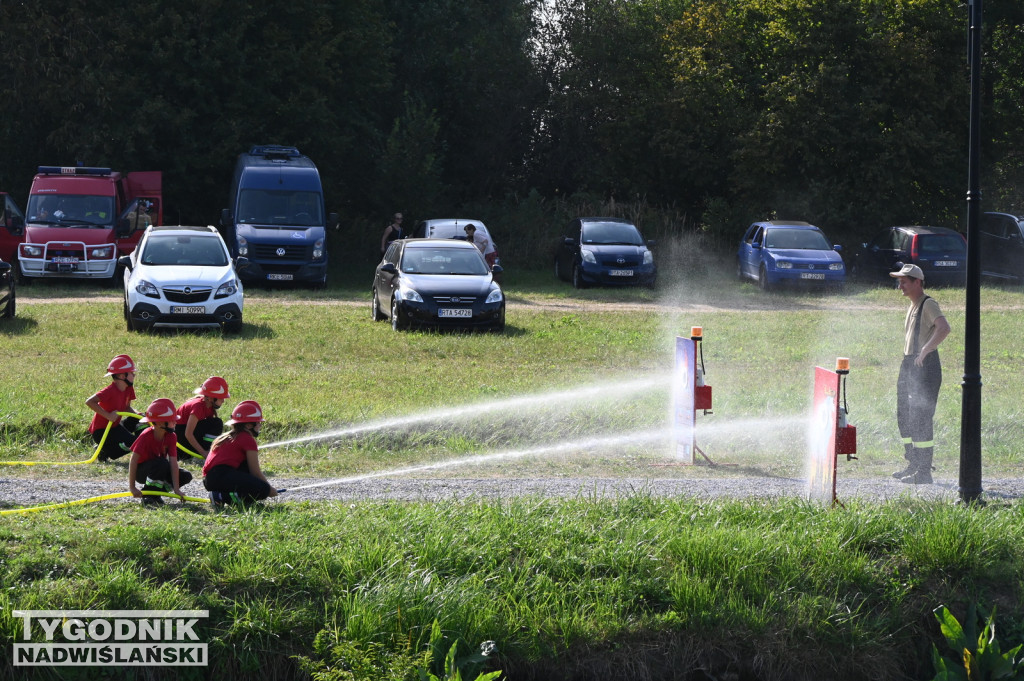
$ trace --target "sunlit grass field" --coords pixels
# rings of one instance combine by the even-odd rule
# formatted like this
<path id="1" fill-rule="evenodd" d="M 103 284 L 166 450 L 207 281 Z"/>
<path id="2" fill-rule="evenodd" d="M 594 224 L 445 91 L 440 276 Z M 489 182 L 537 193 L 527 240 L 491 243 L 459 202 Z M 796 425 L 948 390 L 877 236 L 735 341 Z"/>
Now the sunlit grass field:
<path id="1" fill-rule="evenodd" d="M 962 618 L 969 603 L 998 609 L 1002 642 L 1024 641 L 1021 600 L 1024 533 L 1019 501 L 995 501 L 980 509 L 901 497 L 880 505 L 853 500 L 831 510 L 796 499 L 769 502 L 652 498 L 641 491 L 619 500 L 522 498 L 504 501 L 285 503 L 251 511 L 215 513 L 201 503 L 152 511 L 135 504 L 95 504 L 0 518 L 0 678 L 96 678 L 101 670 L 14 669 L 5 658 L 22 633 L 12 609 L 209 609 L 210 667 L 197 670 L 145 670 L 146 678 L 417 679 L 425 669 L 445 679 L 443 655 L 455 641 L 467 655 L 486 639 L 497 643 L 498 654 L 472 670 L 503 669 L 509 678 L 684 678 L 698 668 L 717 678 L 798 679 L 931 678 L 930 643 L 943 644 L 931 610 L 946 603 Z M 239 337 L 212 332 L 133 334 L 124 330 L 120 302 L 105 289 L 39 285 L 21 290 L 18 318 L 3 325 L 0 461 L 81 460 L 91 454 L 85 399 L 103 385 L 106 363 L 124 351 L 139 362 L 137 409 L 159 396 L 181 402 L 210 374 L 227 377 L 234 400 L 257 399 L 268 414 L 260 455 L 270 475 L 325 479 L 495 454 L 487 461 L 410 473 L 427 477 L 617 476 L 656 477 L 739 475 L 730 468 L 659 466 L 673 460 L 667 436 L 674 337 L 704 327 L 703 360 L 714 395 L 714 414 L 698 414 L 697 443 L 716 459 L 742 464 L 742 475 L 801 475 L 813 368 L 851 358 L 847 389 L 850 422 L 858 427 L 859 460 L 841 463 L 841 475 L 886 476 L 898 462 L 894 390 L 906 303 L 891 287 L 850 286 L 843 294 L 765 293 L 721 275 L 665 277 L 659 290 L 573 290 L 545 274 L 508 272 L 508 331 L 504 334 L 400 333 L 370 320 L 368 294 L 357 282 L 312 295 L 305 291 L 247 291 L 246 328 Z M 1021 463 L 1017 374 L 1024 343 L 1017 329 L 1024 298 L 1018 290 L 984 288 L 982 313 L 983 441 L 985 476 L 1017 476 Z M 963 346 L 963 291 L 934 290 L 955 331 L 942 346 L 945 379 L 936 420 L 937 477 L 956 481 Z M 111 479 L 112 490 L 123 489 L 124 466 L 0 466 L 0 480 L 26 485 L 41 477 L 84 476 Z M 108 671 L 115 678 L 144 678 L 128 668 Z M 434 621 L 443 631 L 443 645 L 428 639 Z"/>
<path id="2" fill-rule="evenodd" d="M 79 460 L 91 454 L 85 399 L 105 384 L 105 365 L 115 354 L 128 353 L 139 363 L 134 407 L 141 411 L 155 397 L 168 397 L 179 405 L 210 374 L 227 378 L 234 401 L 256 399 L 269 419 L 261 439 L 268 471 L 278 475 L 310 477 L 344 476 L 463 457 L 541 449 L 535 456 L 486 458 L 483 463 L 432 470 L 429 475 L 652 475 L 650 464 L 672 458 L 668 435 L 674 338 L 703 326 L 702 353 L 707 382 L 713 389 L 714 412 L 697 416 L 697 444 L 715 458 L 768 474 L 801 475 L 804 456 L 804 428 L 811 401 L 814 366 L 833 368 L 837 357 L 849 357 L 852 370 L 845 383 L 850 422 L 857 427 L 859 460 L 844 468 L 843 475 L 886 475 L 901 456 L 895 420 L 895 392 L 906 302 L 889 287 L 850 286 L 841 296 L 788 291 L 769 295 L 721 276 L 696 284 L 680 276 L 655 291 L 605 289 L 576 291 L 546 275 L 508 273 L 508 331 L 502 335 L 424 332 L 399 333 L 370 320 L 368 294 L 352 285 L 312 296 L 306 291 L 249 290 L 244 331 L 239 337 L 212 332 L 125 332 L 119 304 L 105 289 L 39 285 L 23 288 L 18 318 L 0 327 L 5 350 L 0 357 L 6 389 L 0 397 L 0 460 Z M 983 449 L 986 476 L 1016 476 L 1020 469 L 1018 375 L 1024 344 L 1019 330 L 1024 296 L 1019 290 L 984 288 L 982 317 Z M 955 480 L 959 454 L 964 315 L 962 289 L 934 290 L 954 330 L 940 349 L 945 376 L 936 417 L 937 475 Z M 661 468 L 658 476 L 706 475 L 708 470 Z M 46 472 L 19 467 L 11 475 L 38 475 Z"/>

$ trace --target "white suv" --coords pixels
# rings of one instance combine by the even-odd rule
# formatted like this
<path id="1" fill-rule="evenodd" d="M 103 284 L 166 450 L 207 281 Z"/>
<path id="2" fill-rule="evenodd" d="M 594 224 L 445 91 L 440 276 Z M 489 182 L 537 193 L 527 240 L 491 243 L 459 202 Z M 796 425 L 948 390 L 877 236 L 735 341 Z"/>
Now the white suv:
<path id="1" fill-rule="evenodd" d="M 150 226 L 145 232 L 138 246 L 131 255 L 121 257 L 118 262 L 124 269 L 124 316 L 128 331 L 155 328 L 188 328 L 221 327 L 228 332 L 238 332 L 242 330 L 243 287 L 235 271 L 248 265 L 247 259 L 240 257 L 233 263 L 226 245 L 218 231 L 213 226 Z"/>

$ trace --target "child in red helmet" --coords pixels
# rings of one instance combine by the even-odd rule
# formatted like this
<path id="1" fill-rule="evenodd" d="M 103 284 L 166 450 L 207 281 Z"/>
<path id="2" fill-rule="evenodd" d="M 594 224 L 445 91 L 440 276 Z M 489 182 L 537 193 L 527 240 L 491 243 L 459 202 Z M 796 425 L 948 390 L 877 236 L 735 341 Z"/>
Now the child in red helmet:
<path id="1" fill-rule="evenodd" d="M 134 417 L 123 420 L 117 412 L 134 412 L 130 405 L 135 396 L 133 385 L 137 368 L 133 360 L 127 355 L 122 354 L 113 358 L 108 365 L 106 376 L 112 377 L 111 384 L 96 393 L 86 400 L 86 405 L 95 412 L 89 427 L 89 431 L 94 441 L 99 444 L 103 439 L 108 423 L 112 424 L 98 456 L 99 462 L 118 458 L 128 453 L 136 437 L 135 427 L 138 421 Z"/>
<path id="2" fill-rule="evenodd" d="M 224 423 L 217 415 L 217 410 L 224 404 L 224 400 L 230 396 L 226 381 L 218 376 L 212 376 L 204 381 L 200 387 L 194 391 L 196 396 L 183 403 L 177 412 L 179 420 L 175 430 L 179 442 L 186 447 L 203 458 L 207 456 L 213 440 L 223 433 Z"/>
<path id="3" fill-rule="evenodd" d="M 177 439 L 173 429 L 178 420 L 173 402 L 166 398 L 158 398 L 151 403 L 141 421 L 152 425 L 139 435 L 131 447 L 132 455 L 129 464 L 129 489 L 134 497 L 141 497 L 143 505 L 159 505 L 163 503 L 162 497 L 154 495 L 146 496 L 141 493 L 145 491 L 170 491 L 181 497 L 180 486 L 185 485 L 192 481 L 193 477 L 189 472 L 179 469 L 177 461 Z M 144 485 L 141 492 L 136 487 L 137 482 Z"/>
<path id="4" fill-rule="evenodd" d="M 264 420 L 261 406 L 255 401 L 247 400 L 239 403 L 233 411 L 227 425 L 231 426 L 231 430 L 217 438 L 212 445 L 203 467 L 204 486 L 210 493 L 210 499 L 216 508 L 230 502 L 242 505 L 277 495 L 277 490 L 270 485 L 260 468 L 258 457 L 258 446 L 256 440 Z"/>

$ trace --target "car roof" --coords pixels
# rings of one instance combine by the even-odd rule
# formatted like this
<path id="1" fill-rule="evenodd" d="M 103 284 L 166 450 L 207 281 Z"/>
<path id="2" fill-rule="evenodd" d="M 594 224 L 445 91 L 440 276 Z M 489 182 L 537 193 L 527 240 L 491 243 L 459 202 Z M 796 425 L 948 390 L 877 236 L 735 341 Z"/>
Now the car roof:
<path id="1" fill-rule="evenodd" d="M 983 214 L 988 215 L 1001 215 L 1010 217 L 1017 220 L 1024 220 L 1024 215 L 1018 214 L 1017 212 L 997 211 L 987 211 Z"/>
<path id="2" fill-rule="evenodd" d="M 187 233 L 195 232 L 214 233 L 220 234 L 214 226 L 198 226 L 176 225 L 153 225 L 146 229 L 152 233 L 180 232 Z"/>
<path id="3" fill-rule="evenodd" d="M 900 230 L 912 234 L 953 234 L 960 235 L 960 233 L 950 228 L 935 226 L 900 225 L 899 225 L 891 228 L 892 229 Z"/>
<path id="4" fill-rule="evenodd" d="M 613 222 L 634 225 L 633 221 L 625 218 L 609 217 L 580 217 L 576 218 L 582 222 Z"/>
<path id="5" fill-rule="evenodd" d="M 755 223 L 769 228 L 782 227 L 800 229 L 808 229 L 821 231 L 818 227 L 804 221 L 769 220 Z"/>
<path id="6" fill-rule="evenodd" d="M 467 241 L 439 238 L 413 238 L 403 240 L 406 248 L 441 247 L 479 250 L 476 245 Z"/>

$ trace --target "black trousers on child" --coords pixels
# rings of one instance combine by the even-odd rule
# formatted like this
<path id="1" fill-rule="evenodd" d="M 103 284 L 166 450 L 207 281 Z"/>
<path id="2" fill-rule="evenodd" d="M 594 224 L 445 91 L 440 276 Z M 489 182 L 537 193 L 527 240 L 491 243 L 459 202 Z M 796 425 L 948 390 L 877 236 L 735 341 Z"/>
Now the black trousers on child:
<path id="1" fill-rule="evenodd" d="M 230 497 L 232 501 L 244 504 L 265 499 L 270 495 L 270 485 L 261 479 L 251 474 L 247 465 L 244 461 L 238 469 L 225 465 L 214 466 L 206 474 L 203 481 L 204 487 L 211 492 L 220 492 Z"/>
<path id="2" fill-rule="evenodd" d="M 129 453 L 132 445 L 137 437 L 136 427 L 138 423 L 138 418 L 130 417 L 123 417 L 119 423 L 110 427 L 102 448 L 99 453 L 98 460 L 103 461 L 117 459 Z M 98 445 L 104 437 L 105 429 L 98 429 L 91 434 L 94 442 Z"/>
<path id="3" fill-rule="evenodd" d="M 169 491 L 173 490 L 170 459 L 162 457 L 146 460 L 137 466 L 135 482 L 143 485 L 144 490 L 152 490 Z M 179 468 L 179 488 L 184 486 L 193 480 L 192 474 Z M 160 483 L 155 485 L 151 483 Z"/>
<path id="4" fill-rule="evenodd" d="M 198 421 L 193 432 L 195 439 L 203 445 L 204 450 L 208 452 L 214 440 L 223 433 L 223 421 L 215 416 Z M 176 424 L 175 429 L 178 443 L 193 452 L 193 447 L 185 436 L 186 424 Z M 194 457 L 179 451 L 179 464 L 190 462 L 201 462 L 203 457 Z M 194 453 L 201 454 L 199 451 Z"/>

